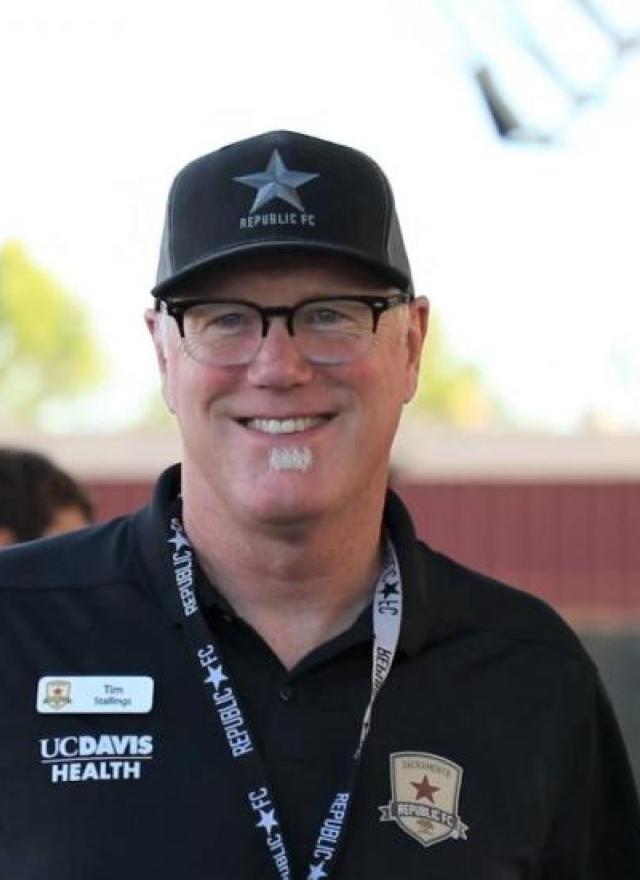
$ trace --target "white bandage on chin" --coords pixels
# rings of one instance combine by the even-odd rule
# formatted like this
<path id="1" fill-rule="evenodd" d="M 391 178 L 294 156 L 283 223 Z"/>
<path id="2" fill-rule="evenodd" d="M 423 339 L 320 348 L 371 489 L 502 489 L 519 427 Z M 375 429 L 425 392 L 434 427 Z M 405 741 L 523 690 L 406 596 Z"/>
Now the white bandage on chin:
<path id="1" fill-rule="evenodd" d="M 271 470 L 279 471 L 290 470 L 306 471 L 312 465 L 312 455 L 311 450 L 307 447 L 275 447 L 271 449 L 269 457 L 269 465 Z"/>

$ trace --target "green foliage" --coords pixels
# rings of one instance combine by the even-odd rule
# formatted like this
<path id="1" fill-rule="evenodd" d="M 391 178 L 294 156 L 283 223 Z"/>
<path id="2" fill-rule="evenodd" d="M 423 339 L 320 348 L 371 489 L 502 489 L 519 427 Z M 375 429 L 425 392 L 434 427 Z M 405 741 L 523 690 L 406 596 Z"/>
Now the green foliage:
<path id="1" fill-rule="evenodd" d="M 47 401 L 68 399 L 95 384 L 102 374 L 102 363 L 83 308 L 62 288 L 52 276 L 32 262 L 19 243 L 10 241 L 0 248 L 0 412 L 4 417 L 27 423 L 36 421 L 40 410 Z"/>
<path id="2" fill-rule="evenodd" d="M 478 368 L 471 364 L 460 361 L 449 349 L 441 323 L 431 314 L 418 391 L 410 409 L 414 414 L 425 417 L 434 422 L 458 428 L 478 428 L 505 423 L 505 414 L 503 408 L 496 395 L 484 381 Z"/>

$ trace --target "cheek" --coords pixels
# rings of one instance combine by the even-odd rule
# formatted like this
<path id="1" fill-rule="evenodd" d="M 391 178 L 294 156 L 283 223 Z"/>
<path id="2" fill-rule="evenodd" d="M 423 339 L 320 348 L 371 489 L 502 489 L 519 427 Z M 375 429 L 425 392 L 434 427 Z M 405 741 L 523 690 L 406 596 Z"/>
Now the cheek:
<path id="1" fill-rule="evenodd" d="M 417 390 L 419 375 L 419 370 L 416 366 L 407 370 L 404 376 L 402 391 L 402 403 L 408 403 L 414 396 Z"/>
<path id="2" fill-rule="evenodd" d="M 351 377 L 353 385 L 357 388 L 359 395 L 373 408 L 379 411 L 393 410 L 396 404 L 402 406 L 407 389 L 411 382 L 411 378 L 406 357 L 406 351 L 400 349 L 400 343 L 381 339 L 376 349 L 375 342 L 369 359 L 353 362 Z"/>
<path id="3" fill-rule="evenodd" d="M 230 368 L 218 368 L 201 365 L 183 355 L 170 362 L 165 376 L 164 393 L 168 405 L 181 421 L 187 421 L 200 411 L 208 410 L 212 403 L 216 402 L 236 387 L 238 379 Z"/>
<path id="4" fill-rule="evenodd" d="M 367 443 L 386 443 L 389 436 L 395 432 L 404 401 L 405 387 L 404 377 L 399 374 L 398 365 L 385 358 L 367 363 L 363 362 L 351 365 L 349 376 L 344 382 L 347 392 L 351 397 L 353 409 L 358 417 L 356 423 L 360 430 L 365 429 Z"/>
<path id="5" fill-rule="evenodd" d="M 397 403 L 401 407 L 412 398 L 416 390 L 418 374 L 418 362 L 410 357 L 405 345 L 398 344 L 396 349 L 386 361 L 384 372 L 379 381 L 384 384 L 385 392 L 389 399 L 394 399 Z"/>

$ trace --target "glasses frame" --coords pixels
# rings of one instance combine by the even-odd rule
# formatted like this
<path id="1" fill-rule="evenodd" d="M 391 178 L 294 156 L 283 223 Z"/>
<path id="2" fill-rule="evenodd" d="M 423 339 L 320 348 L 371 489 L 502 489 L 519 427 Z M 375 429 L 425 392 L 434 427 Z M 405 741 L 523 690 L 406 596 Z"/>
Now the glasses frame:
<path id="1" fill-rule="evenodd" d="M 410 303 L 414 298 L 412 293 L 397 290 L 389 295 L 382 296 L 358 294 L 308 298 L 299 302 L 292 306 L 275 306 L 263 307 L 251 301 L 233 298 L 216 300 L 209 297 L 178 300 L 164 299 L 159 300 L 165 305 L 166 311 L 176 322 L 181 337 L 185 339 L 184 324 L 184 316 L 187 310 L 192 307 L 217 302 L 241 305 L 251 308 L 260 315 L 262 326 L 262 338 L 267 337 L 272 317 L 283 317 L 290 337 L 295 337 L 294 326 L 294 319 L 296 312 L 312 303 L 321 303 L 325 301 L 340 302 L 356 302 L 369 306 L 372 316 L 372 335 L 376 333 L 381 314 L 397 306 Z"/>

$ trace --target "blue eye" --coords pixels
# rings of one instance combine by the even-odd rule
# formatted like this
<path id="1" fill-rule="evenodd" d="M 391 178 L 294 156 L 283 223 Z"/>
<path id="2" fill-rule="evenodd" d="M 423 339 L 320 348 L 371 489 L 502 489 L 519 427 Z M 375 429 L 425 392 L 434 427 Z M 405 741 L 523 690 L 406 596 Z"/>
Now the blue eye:
<path id="1" fill-rule="evenodd" d="M 192 307 L 185 314 L 185 327 L 194 334 L 220 335 L 235 334 L 247 332 L 253 332 L 259 321 L 258 315 L 252 310 L 244 306 L 231 303 L 208 303 Z"/>
<path id="2" fill-rule="evenodd" d="M 345 300 L 323 300 L 307 304 L 301 311 L 298 317 L 300 330 L 344 334 L 362 333 L 370 329 L 371 320 L 369 307 L 357 301 Z"/>
<path id="3" fill-rule="evenodd" d="M 348 319 L 347 316 L 333 308 L 325 307 L 315 307 L 304 312 L 305 322 L 309 324 L 326 325 L 333 325 Z"/>
<path id="4" fill-rule="evenodd" d="M 245 312 L 230 312 L 213 315 L 209 318 L 208 324 L 222 329 L 238 329 L 251 323 L 251 316 Z"/>

